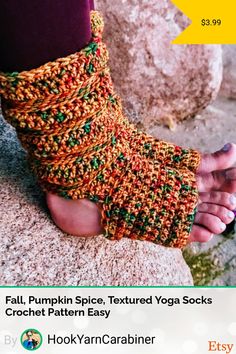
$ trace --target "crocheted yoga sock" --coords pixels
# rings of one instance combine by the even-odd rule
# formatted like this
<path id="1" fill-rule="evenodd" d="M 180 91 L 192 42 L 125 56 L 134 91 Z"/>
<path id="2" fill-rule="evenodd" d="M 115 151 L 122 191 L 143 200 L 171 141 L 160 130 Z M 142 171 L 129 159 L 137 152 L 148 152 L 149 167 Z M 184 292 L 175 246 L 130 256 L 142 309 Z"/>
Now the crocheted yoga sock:
<path id="1" fill-rule="evenodd" d="M 101 39 L 103 20 L 94 10 L 91 14 L 93 38 L 88 46 L 75 54 L 48 63 L 36 69 L 19 73 L 0 73 L 0 91 L 4 116 L 15 128 L 24 148 L 28 151 L 29 161 L 43 189 L 71 199 L 87 198 L 98 205 L 102 213 L 102 222 L 106 237 L 112 240 L 124 237 L 150 241 L 169 247 L 185 247 L 194 218 L 198 195 L 196 187 L 195 174 L 190 170 L 191 152 L 181 153 L 182 162 L 171 160 L 173 146 L 163 142 L 158 155 L 154 163 L 145 157 L 146 153 L 142 149 L 134 148 L 131 133 L 135 135 L 135 145 L 141 136 L 122 114 L 119 99 L 114 93 L 107 64 L 108 58 L 107 50 Z"/>

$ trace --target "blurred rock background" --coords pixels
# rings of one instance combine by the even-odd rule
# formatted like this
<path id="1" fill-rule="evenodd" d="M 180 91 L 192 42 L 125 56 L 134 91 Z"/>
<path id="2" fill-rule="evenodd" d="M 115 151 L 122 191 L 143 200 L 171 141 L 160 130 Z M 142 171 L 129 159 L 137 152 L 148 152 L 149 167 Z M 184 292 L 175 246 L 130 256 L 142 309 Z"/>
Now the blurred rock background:
<path id="1" fill-rule="evenodd" d="M 222 79 L 222 53 L 221 46 L 213 45 L 172 45 L 171 41 L 176 38 L 189 23 L 188 19 L 169 1 L 165 0 L 160 1 L 152 0 L 97 0 L 97 7 L 104 13 L 105 23 L 105 33 L 104 37 L 110 51 L 110 62 L 112 74 L 116 88 L 123 98 L 124 105 L 128 112 L 136 112 L 136 120 L 147 128 L 158 123 L 163 123 L 171 127 L 176 123 L 195 115 L 215 99 L 219 90 Z"/>
<path id="2" fill-rule="evenodd" d="M 223 82 L 222 82 L 220 94 L 231 99 L 236 99 L 236 45 L 224 45 L 223 48 L 223 67 L 224 69 Z"/>

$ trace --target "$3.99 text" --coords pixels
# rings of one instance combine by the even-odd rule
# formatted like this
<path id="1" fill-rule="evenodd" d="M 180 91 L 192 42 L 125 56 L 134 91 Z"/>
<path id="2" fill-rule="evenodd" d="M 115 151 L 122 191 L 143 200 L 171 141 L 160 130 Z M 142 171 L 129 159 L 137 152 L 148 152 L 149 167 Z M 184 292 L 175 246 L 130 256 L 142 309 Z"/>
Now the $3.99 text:
<path id="1" fill-rule="evenodd" d="M 201 25 L 204 26 L 220 26 L 222 23 L 221 19 L 202 19 L 201 21 Z"/>

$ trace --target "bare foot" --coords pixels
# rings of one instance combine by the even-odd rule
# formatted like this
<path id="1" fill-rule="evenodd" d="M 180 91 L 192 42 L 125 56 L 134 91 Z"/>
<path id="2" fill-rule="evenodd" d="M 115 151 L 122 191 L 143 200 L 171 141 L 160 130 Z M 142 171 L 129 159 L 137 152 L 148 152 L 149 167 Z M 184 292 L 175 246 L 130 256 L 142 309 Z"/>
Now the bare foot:
<path id="1" fill-rule="evenodd" d="M 236 207 L 236 198 L 231 194 L 236 192 L 236 168 L 232 168 L 236 160 L 236 146 L 233 144 L 227 144 L 224 150 L 219 151 L 212 154 L 203 155 L 201 164 L 197 174 L 197 182 L 200 195 L 198 209 L 191 234 L 189 238 L 190 242 L 205 242 L 210 240 L 214 234 L 219 234 L 223 232 L 228 224 L 233 220 L 234 216 L 232 212 Z M 101 215 L 98 207 L 92 202 L 86 199 L 78 200 L 68 200 L 48 192 L 47 197 L 47 203 L 51 213 L 52 218 L 57 226 L 64 231 L 75 236 L 93 236 L 102 233 L 101 222 Z"/>
<path id="2" fill-rule="evenodd" d="M 228 143 L 222 149 L 212 154 L 203 155 L 201 164 L 199 167 L 197 174 L 197 181 L 200 194 L 198 209 L 189 241 L 205 242 L 210 240 L 214 234 L 221 234 L 225 229 L 227 224 L 233 221 L 234 217 L 233 209 L 234 211 L 236 208 L 236 197 L 231 194 L 236 192 L 236 168 L 231 167 L 236 163 L 236 145 Z"/>

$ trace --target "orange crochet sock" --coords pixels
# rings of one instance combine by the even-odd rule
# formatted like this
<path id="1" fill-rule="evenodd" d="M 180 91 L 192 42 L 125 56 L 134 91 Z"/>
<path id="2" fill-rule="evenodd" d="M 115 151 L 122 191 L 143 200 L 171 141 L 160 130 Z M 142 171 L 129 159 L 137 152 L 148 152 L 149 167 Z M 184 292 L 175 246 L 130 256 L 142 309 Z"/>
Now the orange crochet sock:
<path id="1" fill-rule="evenodd" d="M 108 59 L 107 49 L 102 40 L 103 21 L 99 13 L 92 10 L 91 14 L 93 38 L 88 46 L 79 52 L 46 64 L 36 69 L 19 73 L 0 73 L 0 89 L 4 116 L 16 129 L 19 138 L 28 153 L 30 163 L 44 190 L 54 192 L 61 196 L 74 199 L 87 198 L 98 204 L 102 211 L 102 222 L 106 237 L 113 240 L 128 237 L 134 239 L 146 240 L 170 247 L 182 247 L 186 244 L 193 221 L 198 197 L 194 172 L 199 164 L 199 155 L 196 151 L 183 150 L 165 142 L 158 141 L 136 130 L 123 115 L 119 99 L 114 92 L 107 63 Z"/>

